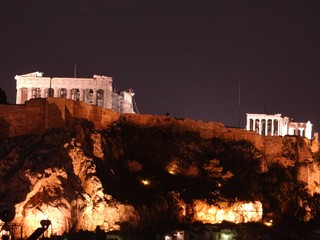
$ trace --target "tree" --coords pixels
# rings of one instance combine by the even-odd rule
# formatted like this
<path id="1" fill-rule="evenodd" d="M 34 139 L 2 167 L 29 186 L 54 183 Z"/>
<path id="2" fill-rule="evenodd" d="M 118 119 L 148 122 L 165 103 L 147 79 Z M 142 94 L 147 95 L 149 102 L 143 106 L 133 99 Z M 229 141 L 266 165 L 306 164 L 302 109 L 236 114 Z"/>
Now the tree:
<path id="1" fill-rule="evenodd" d="M 7 98 L 6 94 L 4 90 L 3 91 L 1 87 L 0 89 L 0 104 L 7 104 Z"/>

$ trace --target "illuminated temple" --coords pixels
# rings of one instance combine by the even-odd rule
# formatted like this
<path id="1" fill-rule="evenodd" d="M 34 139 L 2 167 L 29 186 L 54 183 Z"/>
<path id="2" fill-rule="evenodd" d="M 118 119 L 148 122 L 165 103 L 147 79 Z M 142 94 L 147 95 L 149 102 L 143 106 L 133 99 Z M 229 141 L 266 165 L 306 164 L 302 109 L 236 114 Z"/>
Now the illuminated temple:
<path id="1" fill-rule="evenodd" d="M 306 122 L 294 122 L 288 117 L 282 117 L 281 114 L 276 114 L 272 115 L 268 114 L 255 114 L 247 113 L 246 126 L 246 130 L 251 131 L 255 131 L 261 135 L 268 136 L 283 136 L 288 135 L 301 136 L 310 139 L 312 138 L 312 125 L 310 121 Z"/>
<path id="2" fill-rule="evenodd" d="M 75 100 L 78 101 L 83 101 L 91 105 L 96 105 L 105 108 L 112 109 L 121 113 L 135 113 L 133 103 L 134 92 L 130 89 L 126 91 L 122 91 L 118 93 L 113 91 L 112 84 L 113 81 L 111 77 L 96 75 L 91 78 L 77 78 L 43 77 L 43 72 L 35 72 L 27 74 L 15 76 L 17 93 L 16 98 L 16 104 L 23 104 L 28 100 L 36 98 L 57 97 Z"/>

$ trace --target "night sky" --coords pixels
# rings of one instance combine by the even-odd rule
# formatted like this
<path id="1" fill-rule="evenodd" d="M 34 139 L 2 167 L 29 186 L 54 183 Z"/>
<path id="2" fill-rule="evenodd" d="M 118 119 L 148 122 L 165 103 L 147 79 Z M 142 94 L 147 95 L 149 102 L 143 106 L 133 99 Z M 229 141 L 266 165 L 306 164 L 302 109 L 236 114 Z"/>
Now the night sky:
<path id="1" fill-rule="evenodd" d="M 1 0 L 0 7 L 0 87 L 6 91 L 10 104 L 15 102 L 15 75 L 37 71 L 44 72 L 44 76 L 57 77 L 73 77 L 75 63 L 78 77 L 91 77 L 95 74 L 113 77 L 114 87 L 118 90 L 133 89 L 136 94 L 135 99 L 140 113 L 153 114 L 169 114 L 176 117 L 186 117 L 207 121 L 221 121 L 227 126 L 238 126 L 238 92 L 240 80 L 241 98 L 241 127 L 245 126 L 245 113 L 281 113 L 292 118 L 296 121 L 311 121 L 318 132 L 320 128 L 319 88 L 320 84 L 320 0 L 254 0 L 250 1 L 208 0 L 140 0 L 64 0 L 35 0 L 31 1 Z"/>

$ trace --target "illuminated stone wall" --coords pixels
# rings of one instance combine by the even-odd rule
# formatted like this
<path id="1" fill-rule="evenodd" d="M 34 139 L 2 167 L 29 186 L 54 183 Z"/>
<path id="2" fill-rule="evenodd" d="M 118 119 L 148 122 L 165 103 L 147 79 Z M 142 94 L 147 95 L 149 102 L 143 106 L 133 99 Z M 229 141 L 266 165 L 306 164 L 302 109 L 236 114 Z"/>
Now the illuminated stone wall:
<path id="1" fill-rule="evenodd" d="M 49 129 L 60 128 L 64 128 L 68 126 L 72 126 L 73 119 L 85 119 L 93 123 L 96 128 L 100 129 L 119 119 L 120 113 L 107 109 L 96 106 L 92 106 L 88 105 L 83 102 L 57 98 L 48 98 L 44 99 L 34 99 L 27 101 L 25 105 L 0 105 L 0 123 L 1 121 L 0 129 L 1 137 L 12 137 L 21 135 L 42 133 Z"/>
<path id="2" fill-rule="evenodd" d="M 177 132 L 196 132 L 203 138 L 222 137 L 231 140 L 246 140 L 254 144 L 254 146 L 273 158 L 277 155 L 281 155 L 282 143 L 282 137 L 270 136 L 262 136 L 254 132 L 250 132 L 243 129 L 225 127 L 221 122 L 206 122 L 190 119 L 178 119 L 168 116 L 140 114 L 122 114 L 102 107 L 88 105 L 80 101 L 76 101 L 60 98 L 51 98 L 41 99 L 28 100 L 25 105 L 0 105 L 0 122 L 1 120 L 0 131 L 3 137 L 10 137 L 32 133 L 41 133 L 49 129 L 71 127 L 74 119 L 84 119 L 93 123 L 96 129 L 102 129 L 107 127 L 114 122 L 119 120 L 126 121 L 141 127 L 153 126 L 154 127 L 168 128 L 172 131 Z M 311 145 L 311 140 L 305 139 L 308 144 Z"/>

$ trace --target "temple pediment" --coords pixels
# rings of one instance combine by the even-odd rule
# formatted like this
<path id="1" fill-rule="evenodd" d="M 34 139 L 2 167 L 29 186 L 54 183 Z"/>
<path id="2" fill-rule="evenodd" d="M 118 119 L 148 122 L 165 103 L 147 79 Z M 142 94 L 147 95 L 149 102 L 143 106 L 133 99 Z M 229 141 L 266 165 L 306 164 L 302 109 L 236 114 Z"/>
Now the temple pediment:
<path id="1" fill-rule="evenodd" d="M 16 75 L 15 78 L 16 79 L 23 77 L 41 77 L 43 76 L 43 72 L 35 71 L 37 72 L 34 72 L 26 74 L 20 75 Z"/>

